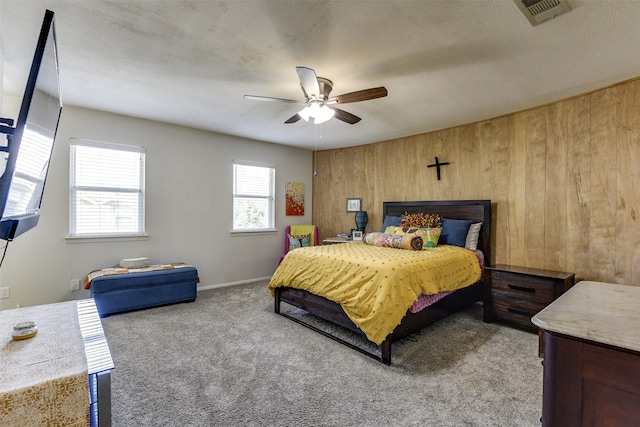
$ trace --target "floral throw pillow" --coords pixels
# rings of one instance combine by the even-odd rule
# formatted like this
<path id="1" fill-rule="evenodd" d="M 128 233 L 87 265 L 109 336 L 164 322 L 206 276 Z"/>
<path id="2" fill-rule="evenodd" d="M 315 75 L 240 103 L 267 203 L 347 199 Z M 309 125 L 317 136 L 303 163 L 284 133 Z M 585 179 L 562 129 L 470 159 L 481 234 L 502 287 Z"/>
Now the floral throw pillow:
<path id="1" fill-rule="evenodd" d="M 393 226 L 389 226 L 385 231 L 386 234 L 401 235 L 409 235 L 413 234 L 422 238 L 423 244 L 423 249 L 436 247 L 441 233 L 442 228 L 419 228 L 411 227 Z"/>
<path id="2" fill-rule="evenodd" d="M 417 250 L 423 250 L 423 241 L 421 237 L 415 234 L 399 235 L 395 235 L 384 233 L 373 232 L 371 233 L 367 233 L 364 240 L 364 243 L 369 245 L 394 248 L 398 249 Z"/>
<path id="3" fill-rule="evenodd" d="M 288 234 L 289 244 L 289 251 L 302 247 L 306 247 L 311 246 L 310 234 L 302 235 L 294 235 Z"/>
<path id="4" fill-rule="evenodd" d="M 405 212 L 402 216 L 400 226 L 404 227 L 423 228 L 434 228 L 441 227 L 441 221 L 442 219 L 440 214 L 430 214 L 418 213 L 410 214 Z"/>

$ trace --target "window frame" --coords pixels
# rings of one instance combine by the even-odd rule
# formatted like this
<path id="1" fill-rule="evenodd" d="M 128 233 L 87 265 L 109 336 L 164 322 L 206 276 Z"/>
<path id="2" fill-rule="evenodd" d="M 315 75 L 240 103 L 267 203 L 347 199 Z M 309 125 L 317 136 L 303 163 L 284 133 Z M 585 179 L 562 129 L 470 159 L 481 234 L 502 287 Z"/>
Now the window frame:
<path id="1" fill-rule="evenodd" d="M 70 142 L 69 163 L 69 233 L 66 239 L 99 239 L 97 240 L 147 238 L 146 227 L 146 183 L 145 179 L 146 173 L 146 149 L 143 147 L 112 143 L 71 138 Z M 128 231 L 122 231 L 108 232 L 100 231 L 88 233 L 78 233 L 77 226 L 78 213 L 74 203 L 77 191 L 92 191 L 100 193 L 124 193 L 137 194 L 137 230 L 132 232 Z M 79 146 L 127 152 L 139 153 L 140 157 L 139 180 L 140 184 L 139 188 L 130 188 L 98 186 L 76 186 L 76 173 L 75 148 Z"/>
<path id="2" fill-rule="evenodd" d="M 276 167 L 270 164 L 258 162 L 239 160 L 232 160 L 232 215 L 231 222 L 232 220 L 231 234 L 240 234 L 274 232 L 277 231 L 275 226 L 276 218 L 276 187 L 275 183 L 276 179 Z M 236 215 L 236 197 L 245 197 L 268 200 L 268 207 L 270 222 L 267 226 L 258 228 L 237 228 L 235 219 Z M 268 169 L 270 174 L 270 194 L 266 196 L 249 195 L 236 193 L 236 187 L 237 171 L 236 166 L 244 166 Z"/>

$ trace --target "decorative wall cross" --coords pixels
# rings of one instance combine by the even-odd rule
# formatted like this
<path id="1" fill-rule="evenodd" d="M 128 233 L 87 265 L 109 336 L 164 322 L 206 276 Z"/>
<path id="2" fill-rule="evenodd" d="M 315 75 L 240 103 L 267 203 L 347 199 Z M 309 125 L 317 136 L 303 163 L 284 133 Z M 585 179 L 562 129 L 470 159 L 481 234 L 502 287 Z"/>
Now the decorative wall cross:
<path id="1" fill-rule="evenodd" d="M 440 167 L 445 165 L 449 165 L 449 162 L 439 162 L 439 160 L 437 156 L 435 158 L 435 162 L 436 163 L 426 166 L 430 168 L 432 167 L 436 167 L 437 175 L 437 179 L 439 180 L 441 179 L 440 168 Z"/>

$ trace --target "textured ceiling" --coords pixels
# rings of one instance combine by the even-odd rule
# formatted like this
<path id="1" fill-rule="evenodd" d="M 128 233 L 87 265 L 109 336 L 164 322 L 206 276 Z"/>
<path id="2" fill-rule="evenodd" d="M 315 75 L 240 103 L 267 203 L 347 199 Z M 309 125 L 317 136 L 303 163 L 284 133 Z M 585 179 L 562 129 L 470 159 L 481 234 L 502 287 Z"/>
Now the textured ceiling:
<path id="1" fill-rule="evenodd" d="M 380 1 L 190 1 L 134 0 L 112 1 L 80 0 L 0 0 L 0 37 L 4 66 L 4 92 L 21 97 L 39 29 L 46 7 L 55 12 L 64 103 L 293 146 L 322 149 L 358 145 L 441 129 L 526 109 L 596 89 L 640 75 L 640 1 L 596 0 L 568 0 L 572 11 L 533 28 L 512 0 Z M 242 98 L 247 94 L 303 100 L 295 66 L 304 65 L 334 82 L 333 95 L 384 85 L 390 94 L 385 98 L 343 105 L 343 109 L 363 118 L 352 126 L 334 119 L 322 125 L 303 122 L 284 124 L 301 107 L 291 104 L 252 101 Z"/>

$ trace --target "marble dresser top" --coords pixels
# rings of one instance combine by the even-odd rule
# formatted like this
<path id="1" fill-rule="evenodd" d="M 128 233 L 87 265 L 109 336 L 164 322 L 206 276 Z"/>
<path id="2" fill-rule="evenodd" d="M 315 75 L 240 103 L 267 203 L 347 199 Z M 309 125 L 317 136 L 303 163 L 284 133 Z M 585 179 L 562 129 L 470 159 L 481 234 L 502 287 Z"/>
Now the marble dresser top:
<path id="1" fill-rule="evenodd" d="M 79 426 L 88 426 L 90 422 L 89 411 L 88 370 L 83 338 L 80 330 L 76 301 L 65 302 L 0 311 L 0 426 L 38 426 L 42 425 Z M 12 339 L 13 325 L 25 321 L 35 321 L 39 330 L 33 338 L 17 341 Z"/>
<path id="2" fill-rule="evenodd" d="M 544 330 L 636 351 L 640 351 L 640 287 L 598 282 L 581 281 L 532 318 L 532 323 Z"/>

